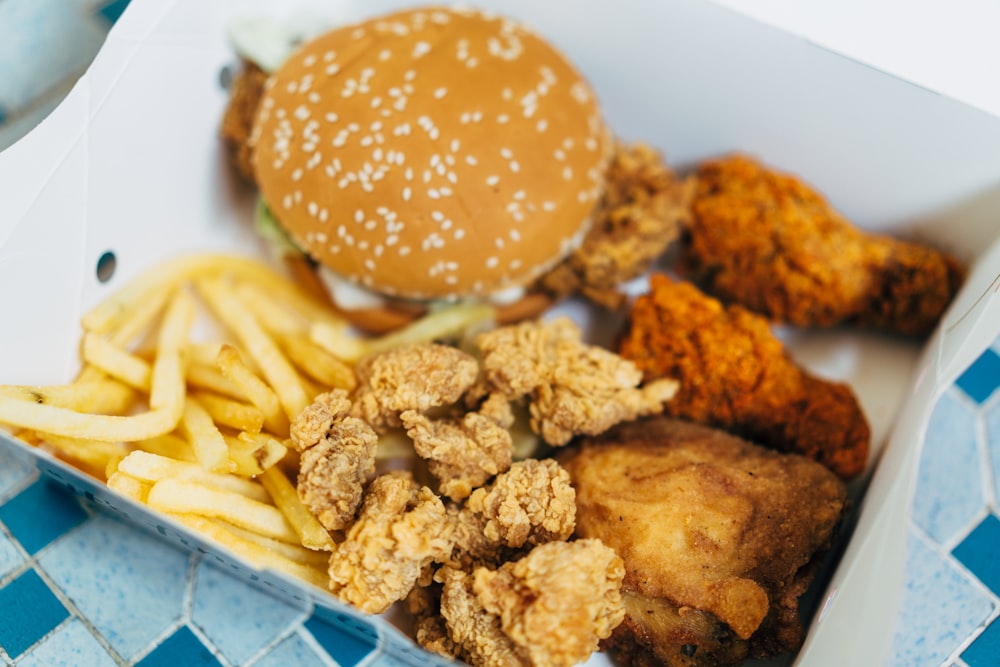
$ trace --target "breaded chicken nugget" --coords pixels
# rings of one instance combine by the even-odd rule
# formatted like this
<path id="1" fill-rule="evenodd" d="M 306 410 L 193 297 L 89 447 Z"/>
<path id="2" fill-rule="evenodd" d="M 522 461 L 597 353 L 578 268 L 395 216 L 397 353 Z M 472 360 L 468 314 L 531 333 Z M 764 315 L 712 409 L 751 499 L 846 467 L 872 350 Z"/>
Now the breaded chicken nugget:
<path id="1" fill-rule="evenodd" d="M 642 369 L 646 381 L 671 377 L 681 384 L 673 400 L 664 403 L 664 413 L 731 431 L 758 443 L 784 451 L 799 452 L 819 461 L 845 479 L 863 472 L 869 454 L 870 426 L 852 390 L 847 385 L 818 378 L 796 364 L 786 353 L 781 342 L 773 334 L 766 319 L 739 306 L 725 306 L 687 282 L 676 282 L 662 274 L 653 274 L 650 281 L 650 291 L 636 300 L 631 312 L 627 329 L 619 343 L 619 353 Z"/>
<path id="2" fill-rule="evenodd" d="M 793 176 L 772 171 L 746 156 L 736 155 L 703 163 L 697 171 L 697 187 L 678 271 L 722 301 L 738 303 L 773 320 L 804 326 L 827 326 L 848 323 L 916 336 L 929 335 L 964 280 L 965 271 L 955 258 L 925 246 L 859 230 L 830 206 L 820 194 Z"/>

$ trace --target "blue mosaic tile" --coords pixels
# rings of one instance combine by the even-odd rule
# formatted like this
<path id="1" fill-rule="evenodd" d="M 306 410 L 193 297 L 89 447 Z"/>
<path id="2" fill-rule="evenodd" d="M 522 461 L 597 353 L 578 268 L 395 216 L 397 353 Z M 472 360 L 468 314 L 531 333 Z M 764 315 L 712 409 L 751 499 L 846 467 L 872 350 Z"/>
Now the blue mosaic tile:
<path id="1" fill-rule="evenodd" d="M 114 24 L 121 16 L 129 4 L 129 0 L 113 0 L 109 2 L 103 3 L 98 7 L 97 12 L 107 20 L 110 24 Z"/>
<path id="2" fill-rule="evenodd" d="M 0 447 L 0 503 L 19 489 L 24 487 L 27 481 L 37 476 L 35 468 L 25 457 L 16 455 L 13 451 Z"/>
<path id="3" fill-rule="evenodd" d="M 187 626 L 182 626 L 166 639 L 143 659 L 137 663 L 135 667 L 177 667 L 182 665 L 186 667 L 206 667 L 222 665 L 212 653 L 194 634 Z"/>
<path id="4" fill-rule="evenodd" d="M 40 479 L 0 507 L 0 519 L 29 554 L 35 554 L 55 540 L 87 520 L 87 515 L 73 494 L 46 479 Z"/>
<path id="5" fill-rule="evenodd" d="M 327 663 L 323 661 L 309 644 L 302 636 L 296 633 L 283 640 L 263 657 L 254 663 L 254 667 L 288 667 L 292 665 L 296 667 L 326 667 Z"/>
<path id="6" fill-rule="evenodd" d="M 109 515 L 98 514 L 47 550 L 39 559 L 39 563 L 116 651 L 127 660 L 144 650 L 182 617 L 190 555 Z"/>
<path id="7" fill-rule="evenodd" d="M 191 612 L 191 619 L 227 660 L 235 664 L 242 664 L 289 630 L 293 623 L 305 617 L 305 610 L 295 608 L 258 589 L 247 585 L 203 558 L 197 569 Z"/>
<path id="8" fill-rule="evenodd" d="M 24 557 L 21 552 L 10 538 L 4 533 L 0 531 L 0 581 L 24 562 Z"/>
<path id="9" fill-rule="evenodd" d="M 377 635 L 373 628 L 368 628 L 371 633 L 371 641 L 359 637 L 344 628 L 345 623 L 356 629 L 361 627 L 360 623 L 349 616 L 323 609 L 317 608 L 314 613 L 304 624 L 315 639 L 342 667 L 349 667 L 357 664 L 374 650 L 377 640 Z"/>
<path id="10" fill-rule="evenodd" d="M 953 555 L 995 594 L 1000 596 L 1000 519 L 991 513 L 957 546 L 952 551 Z"/>
<path id="11" fill-rule="evenodd" d="M 115 667 L 117 663 L 80 620 L 75 618 L 61 627 L 43 642 L 34 648 L 17 662 L 17 667 L 49 667 L 62 666 Z"/>
<path id="12" fill-rule="evenodd" d="M 977 414 L 957 392 L 949 391 L 942 396 L 931 414 L 917 474 L 913 504 L 914 521 L 937 542 L 943 543 L 962 530 L 983 511 L 984 499 L 980 469 L 983 463 L 977 441 Z M 962 480 L 962 484 L 955 484 L 956 480 Z"/>
<path id="13" fill-rule="evenodd" d="M 894 640 L 892 666 L 940 665 L 993 613 L 993 604 L 986 594 L 953 565 L 948 558 L 931 547 L 911 529 L 907 541 L 908 555 L 905 585 Z"/>
<path id="14" fill-rule="evenodd" d="M 1000 619 L 995 619 L 961 654 L 962 659 L 968 667 L 995 667 L 1000 661 Z"/>
<path id="15" fill-rule="evenodd" d="M 1000 354 L 989 348 L 957 379 L 956 383 L 969 397 L 981 404 L 985 402 L 1000 385 Z"/>
<path id="16" fill-rule="evenodd" d="M 16 658 L 69 617 L 68 611 L 34 570 L 30 569 L 0 589 L 0 644 L 9 656 Z"/>

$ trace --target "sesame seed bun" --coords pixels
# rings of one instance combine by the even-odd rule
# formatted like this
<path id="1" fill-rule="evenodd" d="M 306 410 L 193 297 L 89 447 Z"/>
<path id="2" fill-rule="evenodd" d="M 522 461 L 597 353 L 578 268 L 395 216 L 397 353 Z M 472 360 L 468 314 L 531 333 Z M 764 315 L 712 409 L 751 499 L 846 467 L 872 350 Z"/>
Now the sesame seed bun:
<path id="1" fill-rule="evenodd" d="M 331 31 L 301 46 L 267 82 L 251 134 L 254 171 L 259 188 L 279 223 L 312 258 L 347 280 L 389 297 L 411 300 L 483 297 L 526 285 L 560 261 L 581 242 L 600 196 L 612 143 L 593 91 L 573 66 L 544 39 L 508 19 L 476 11 L 428 8 L 404 11 Z"/>

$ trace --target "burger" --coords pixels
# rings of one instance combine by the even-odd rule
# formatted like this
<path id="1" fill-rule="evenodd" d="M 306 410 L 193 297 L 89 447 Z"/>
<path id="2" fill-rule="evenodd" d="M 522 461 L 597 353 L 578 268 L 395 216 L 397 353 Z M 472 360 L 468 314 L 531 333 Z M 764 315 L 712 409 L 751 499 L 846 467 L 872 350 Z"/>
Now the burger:
<path id="1" fill-rule="evenodd" d="M 318 281 L 335 306 L 363 329 L 382 332 L 403 325 L 440 303 L 483 299 L 493 304 L 501 323 L 533 316 L 573 289 L 556 269 L 581 248 L 607 204 L 608 175 L 618 149 L 590 83 L 552 44 L 525 26 L 506 17 L 470 9 L 430 7 L 402 11 L 330 30 L 304 41 L 272 72 L 252 67 L 234 88 L 223 131 L 243 172 L 259 188 L 263 225 L 287 237 L 292 256 L 308 262 L 309 278 Z M 657 246 L 644 255 L 656 256 L 675 234 L 677 211 L 651 210 L 647 196 L 642 213 L 659 216 Z M 672 174 L 660 163 L 668 179 L 652 189 L 667 193 L 676 183 Z"/>

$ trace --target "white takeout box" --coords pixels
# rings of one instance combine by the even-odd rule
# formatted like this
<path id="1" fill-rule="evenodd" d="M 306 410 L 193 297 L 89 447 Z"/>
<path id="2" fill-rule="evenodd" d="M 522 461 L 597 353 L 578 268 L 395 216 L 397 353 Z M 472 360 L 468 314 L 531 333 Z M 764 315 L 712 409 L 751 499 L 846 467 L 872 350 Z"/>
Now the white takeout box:
<path id="1" fill-rule="evenodd" d="M 671 165 L 684 171 L 701 159 L 735 150 L 748 152 L 817 186 L 843 213 L 863 227 L 921 239 L 953 252 L 972 266 L 970 278 L 935 335 L 922 345 L 875 333 L 782 331 L 794 356 L 818 373 L 853 384 L 873 426 L 874 474 L 852 485 L 854 494 L 863 497 L 851 540 L 819 600 L 798 664 L 814 667 L 880 663 L 891 638 L 903 568 L 905 523 L 912 477 L 926 422 L 936 398 L 1000 331 L 1000 300 L 997 295 L 1000 247 L 1000 120 L 704 1 L 486 0 L 476 3 L 525 20 L 563 49 L 592 80 L 614 129 L 626 140 L 641 139 L 664 151 Z M 266 15 L 313 26 L 370 16 L 407 3 L 301 0 L 280 6 L 260 0 L 133 0 L 86 75 L 44 123 L 0 156 L 0 308 L 7 320 L 0 334 L 0 384 L 67 382 L 77 367 L 79 314 L 152 264 L 182 252 L 210 249 L 257 253 L 262 251 L 249 226 L 253 195 L 238 184 L 227 167 L 216 133 L 227 96 L 219 83 L 220 71 L 235 60 L 225 34 L 234 19 Z M 271 572 L 259 572 L 189 532 L 112 493 L 73 469 L 0 433 L 2 444 L 35 459 L 39 468 L 81 493 L 179 542 L 207 551 L 282 595 L 311 600 L 352 632 L 383 635 L 383 650 L 416 665 L 431 660 L 380 619 L 365 618 L 323 593 Z M 108 283 L 97 280 L 96 263 L 107 252 L 114 253 L 118 267 Z"/>

